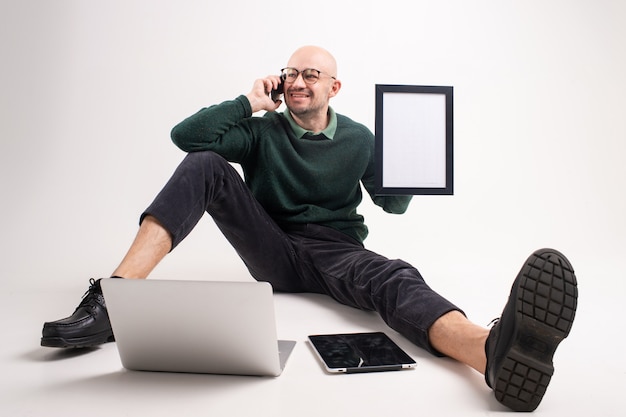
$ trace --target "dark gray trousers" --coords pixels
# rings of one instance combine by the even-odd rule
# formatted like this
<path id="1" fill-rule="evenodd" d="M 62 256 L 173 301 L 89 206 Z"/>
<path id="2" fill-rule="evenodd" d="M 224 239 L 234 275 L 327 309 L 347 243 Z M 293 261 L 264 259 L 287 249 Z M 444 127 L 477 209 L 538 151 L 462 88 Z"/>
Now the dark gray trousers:
<path id="1" fill-rule="evenodd" d="M 277 292 L 306 292 L 326 294 L 343 304 L 364 310 L 377 311 L 387 324 L 416 344 L 438 356 L 428 341 L 428 329 L 442 315 L 458 308 L 432 290 L 424 281 L 418 270 L 402 260 L 391 260 L 364 248 L 361 244 L 342 232 L 315 224 L 280 226 L 270 217 L 253 196 L 236 170 L 220 156 L 212 152 L 195 152 L 187 155 L 163 189 L 142 215 L 141 220 L 147 215 L 154 216 L 171 234 L 174 248 L 190 233 L 206 211 L 210 214 L 219 228 L 235 249 L 255 279 L 270 282 Z"/>

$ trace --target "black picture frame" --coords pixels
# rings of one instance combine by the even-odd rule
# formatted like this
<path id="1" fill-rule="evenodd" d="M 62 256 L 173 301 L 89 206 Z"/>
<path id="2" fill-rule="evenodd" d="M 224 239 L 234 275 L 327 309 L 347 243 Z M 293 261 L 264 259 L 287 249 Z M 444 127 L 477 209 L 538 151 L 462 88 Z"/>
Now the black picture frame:
<path id="1" fill-rule="evenodd" d="M 392 85 L 376 84 L 375 143 L 375 186 L 377 195 L 453 195 L 453 86 Z"/>

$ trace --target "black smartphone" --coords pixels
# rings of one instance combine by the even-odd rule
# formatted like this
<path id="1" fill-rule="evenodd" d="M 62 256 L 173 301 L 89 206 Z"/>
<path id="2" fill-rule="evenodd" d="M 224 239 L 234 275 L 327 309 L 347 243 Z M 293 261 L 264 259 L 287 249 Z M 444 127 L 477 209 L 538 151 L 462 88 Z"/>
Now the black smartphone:
<path id="1" fill-rule="evenodd" d="M 270 96 L 273 101 L 276 102 L 279 100 L 284 91 L 284 86 L 282 78 L 281 78 L 280 82 L 277 88 L 272 90 L 271 91 Z"/>

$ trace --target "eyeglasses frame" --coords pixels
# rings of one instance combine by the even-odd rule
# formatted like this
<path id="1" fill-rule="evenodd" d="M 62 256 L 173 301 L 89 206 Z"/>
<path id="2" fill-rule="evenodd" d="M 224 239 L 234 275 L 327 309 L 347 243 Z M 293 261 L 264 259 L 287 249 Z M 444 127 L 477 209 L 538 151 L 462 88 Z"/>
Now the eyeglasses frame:
<path id="1" fill-rule="evenodd" d="M 288 82 L 292 83 L 296 81 L 298 77 L 302 75 L 303 82 L 304 82 L 308 85 L 312 85 L 317 83 L 321 74 L 327 75 L 334 80 L 338 79 L 337 78 L 329 74 L 314 68 L 306 68 L 302 70 L 298 70 L 297 68 L 291 67 L 286 67 L 281 70 L 281 78 L 283 82 Z M 304 72 L 312 70 L 318 72 L 318 78 L 313 82 L 308 82 L 304 77 Z M 296 78 L 292 81 L 287 81 L 286 76 L 288 75 L 284 74 L 285 69 L 286 70 L 292 70 L 296 71 Z"/>

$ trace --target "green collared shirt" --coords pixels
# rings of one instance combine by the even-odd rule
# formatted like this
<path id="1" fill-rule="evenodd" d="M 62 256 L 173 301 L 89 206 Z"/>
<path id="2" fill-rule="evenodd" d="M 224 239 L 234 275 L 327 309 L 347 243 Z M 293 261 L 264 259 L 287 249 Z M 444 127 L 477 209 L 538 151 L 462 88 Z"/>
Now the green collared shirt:
<path id="1" fill-rule="evenodd" d="M 337 129 L 337 116 L 334 110 L 330 106 L 328 111 L 330 118 L 328 126 L 325 129 L 318 133 L 313 132 L 305 129 L 298 125 L 291 115 L 290 111 L 286 110 L 283 114 L 289 123 L 297 138 L 301 139 L 305 136 L 312 136 L 319 137 L 320 135 L 324 135 L 326 139 L 332 140 L 334 136 Z"/>

